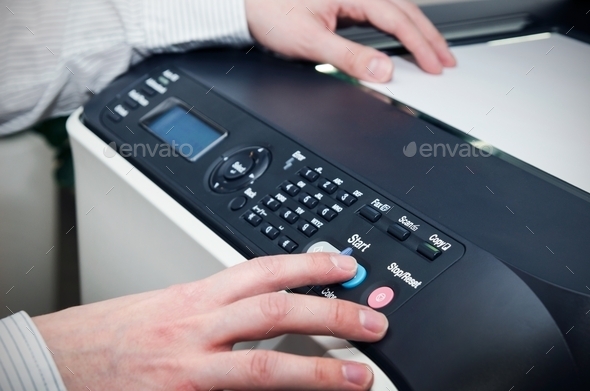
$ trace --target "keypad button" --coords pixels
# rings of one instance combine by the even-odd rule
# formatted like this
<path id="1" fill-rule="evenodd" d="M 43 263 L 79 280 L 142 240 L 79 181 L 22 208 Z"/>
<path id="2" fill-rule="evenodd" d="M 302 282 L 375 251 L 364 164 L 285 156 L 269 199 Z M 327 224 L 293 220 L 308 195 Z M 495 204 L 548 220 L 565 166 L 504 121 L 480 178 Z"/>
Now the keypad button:
<path id="1" fill-rule="evenodd" d="M 304 178 L 311 182 L 312 182 L 318 179 L 319 175 L 317 172 L 308 167 L 303 167 L 299 172 L 300 175 Z"/>
<path id="2" fill-rule="evenodd" d="M 277 228 L 268 223 L 263 223 L 261 227 L 261 232 L 265 234 L 269 239 L 273 240 L 277 238 L 280 232 Z"/>
<path id="3" fill-rule="evenodd" d="M 123 103 L 124 106 L 128 108 L 134 110 L 132 109 L 136 109 L 139 107 L 139 103 L 138 103 L 132 99 L 127 98 Z"/>
<path id="4" fill-rule="evenodd" d="M 349 193 L 343 190 L 338 190 L 337 194 L 336 195 L 336 199 L 341 202 L 347 206 L 352 206 L 350 205 L 354 204 L 357 200 L 358 199 Z"/>
<path id="5" fill-rule="evenodd" d="M 425 242 L 423 242 L 418 246 L 417 250 L 420 254 L 424 255 L 427 258 L 432 261 L 438 257 L 441 253 L 441 250 L 438 249 L 429 243 Z"/>
<path id="6" fill-rule="evenodd" d="M 165 86 L 169 84 L 169 80 L 163 77 L 164 76 L 159 76 L 158 79 L 158 81 L 160 84 Z"/>
<path id="7" fill-rule="evenodd" d="M 310 237 L 318 231 L 318 230 L 319 229 L 309 222 L 305 220 L 303 220 L 299 222 L 298 226 L 298 230 L 305 234 L 308 237 Z"/>
<path id="8" fill-rule="evenodd" d="M 139 105 L 137 102 L 129 98 L 126 98 L 124 102 L 125 106 L 129 107 L 131 109 L 136 109 Z"/>
<path id="9" fill-rule="evenodd" d="M 262 204 L 263 204 L 271 210 L 274 211 L 278 210 L 281 204 L 281 203 L 274 198 L 269 195 L 266 195 L 262 200 Z"/>
<path id="10" fill-rule="evenodd" d="M 139 92 L 135 89 L 130 90 L 127 95 L 142 106 L 145 107 L 149 105 L 149 102 L 145 97 L 144 95 L 146 91 L 140 90 L 142 92 Z"/>
<path id="11" fill-rule="evenodd" d="M 109 111 L 107 115 L 107 116 L 111 121 L 115 122 L 119 122 L 121 120 L 121 116 L 119 116 L 119 115 Z"/>
<path id="12" fill-rule="evenodd" d="M 329 180 L 325 178 L 324 178 L 319 181 L 318 186 L 323 190 L 329 194 L 332 194 L 337 190 L 338 186 Z"/>
<path id="13" fill-rule="evenodd" d="M 258 226 L 262 221 L 263 219 L 255 213 L 251 211 L 250 211 L 245 214 L 241 217 L 243 218 L 254 227 Z"/>
<path id="14" fill-rule="evenodd" d="M 298 244 L 293 241 L 293 240 L 286 236 L 282 236 L 279 240 L 278 242 L 279 246 L 289 253 L 292 253 L 298 246 Z"/>
<path id="15" fill-rule="evenodd" d="M 299 201 L 310 209 L 316 207 L 319 202 L 316 198 L 311 195 L 307 193 L 304 193 L 300 195 Z"/>
<path id="16" fill-rule="evenodd" d="M 299 215 L 290 209 L 288 208 L 282 208 L 279 213 L 282 218 L 286 221 L 291 224 L 295 223 L 299 218 Z"/>
<path id="17" fill-rule="evenodd" d="M 149 96 L 154 96 L 156 93 L 156 91 L 150 87 L 146 85 L 143 85 L 141 89 L 143 93 Z"/>
<path id="18" fill-rule="evenodd" d="M 365 205 L 360 209 L 359 213 L 368 220 L 373 223 L 378 221 L 382 215 L 382 214 L 371 207 L 367 205 Z"/>
<path id="19" fill-rule="evenodd" d="M 333 210 L 329 207 L 325 205 L 320 205 L 317 210 L 317 214 L 325 219 L 325 220 L 330 221 L 334 219 L 338 214 L 338 213 Z"/>
<path id="20" fill-rule="evenodd" d="M 281 184 L 281 189 L 282 189 L 288 194 L 291 196 L 295 196 L 296 195 L 300 192 L 300 188 L 291 182 L 290 181 L 286 181 Z"/>
<path id="21" fill-rule="evenodd" d="M 246 197 L 242 196 L 239 196 L 235 198 L 229 203 L 229 207 L 232 211 L 236 211 L 240 209 L 246 205 L 247 201 Z"/>
<path id="22" fill-rule="evenodd" d="M 399 224 L 398 223 L 394 223 L 389 226 L 387 230 L 388 233 L 396 238 L 401 241 L 403 241 L 407 239 L 410 235 L 410 231 Z"/>

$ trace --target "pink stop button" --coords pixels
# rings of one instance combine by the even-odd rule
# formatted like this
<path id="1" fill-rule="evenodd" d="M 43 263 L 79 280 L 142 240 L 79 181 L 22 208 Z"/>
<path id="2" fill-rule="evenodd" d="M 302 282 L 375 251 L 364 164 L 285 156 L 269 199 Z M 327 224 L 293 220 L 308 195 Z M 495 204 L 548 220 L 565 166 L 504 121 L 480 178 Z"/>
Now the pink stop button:
<path id="1" fill-rule="evenodd" d="M 384 286 L 376 289 L 369 295 L 368 300 L 368 304 L 371 308 L 376 309 L 382 308 L 387 305 L 393 300 L 394 296 L 394 291 L 390 287 Z"/>

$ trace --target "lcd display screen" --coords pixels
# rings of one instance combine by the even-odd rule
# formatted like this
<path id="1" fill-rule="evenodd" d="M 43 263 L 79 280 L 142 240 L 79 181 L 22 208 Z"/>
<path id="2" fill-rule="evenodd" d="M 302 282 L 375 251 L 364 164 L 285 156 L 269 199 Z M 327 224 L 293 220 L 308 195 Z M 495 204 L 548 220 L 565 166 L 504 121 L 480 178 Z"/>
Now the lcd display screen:
<path id="1" fill-rule="evenodd" d="M 224 137 L 226 133 L 216 129 L 195 115 L 188 109 L 176 102 L 165 102 L 165 106 L 158 108 L 154 114 L 149 114 L 142 120 L 142 124 L 150 131 L 175 149 L 181 155 L 192 161 L 196 160 L 201 154 L 214 145 Z"/>

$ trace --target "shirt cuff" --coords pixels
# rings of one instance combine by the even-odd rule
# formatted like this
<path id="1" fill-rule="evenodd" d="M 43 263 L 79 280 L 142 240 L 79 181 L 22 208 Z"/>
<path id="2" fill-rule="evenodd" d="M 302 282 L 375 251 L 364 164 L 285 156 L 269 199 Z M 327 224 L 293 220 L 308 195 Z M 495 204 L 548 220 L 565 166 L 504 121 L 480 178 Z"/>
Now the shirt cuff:
<path id="1" fill-rule="evenodd" d="M 67 391 L 64 383 L 52 357 L 52 353 L 46 345 L 40 333 L 29 316 L 25 312 L 21 311 L 9 317 L 0 320 L 0 390 L 30 390 Z"/>
<path id="2" fill-rule="evenodd" d="M 157 53 L 175 51 L 183 51 L 200 47 L 216 45 L 228 45 L 237 46 L 251 44 L 253 40 L 249 32 L 245 8 L 244 0 L 140 0 L 124 11 L 127 17 L 126 29 L 129 43 L 143 54 Z"/>

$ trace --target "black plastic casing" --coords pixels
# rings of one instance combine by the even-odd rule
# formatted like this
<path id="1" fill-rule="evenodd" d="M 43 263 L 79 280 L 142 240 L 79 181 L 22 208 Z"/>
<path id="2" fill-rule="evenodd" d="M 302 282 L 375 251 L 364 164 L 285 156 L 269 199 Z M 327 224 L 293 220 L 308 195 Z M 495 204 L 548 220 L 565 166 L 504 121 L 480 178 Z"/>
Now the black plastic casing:
<path id="1" fill-rule="evenodd" d="M 370 273 L 366 284 L 348 291 L 337 287 L 339 297 L 365 304 L 368 293 L 376 286 L 389 285 L 397 292 L 393 303 L 382 310 L 390 319 L 390 329 L 383 340 L 374 344 L 355 344 L 388 374 L 400 390 L 567 390 L 588 389 L 590 382 L 590 317 L 584 314 L 590 307 L 590 264 L 584 244 L 590 231 L 590 205 L 587 194 L 516 160 L 506 161 L 495 156 L 483 157 L 406 157 L 402 149 L 410 143 L 466 144 L 459 137 L 408 113 L 354 85 L 316 72 L 310 64 L 289 63 L 255 52 L 237 51 L 212 51 L 154 57 L 136 66 L 85 105 L 84 124 L 106 142 L 155 144 L 157 139 L 139 126 L 139 118 L 169 96 L 175 96 L 224 129 L 229 136 L 193 163 L 181 157 L 128 157 L 135 166 L 248 258 L 265 254 L 278 254 L 286 252 L 239 216 L 267 195 L 285 194 L 278 187 L 284 180 L 299 181 L 298 169 L 321 166 L 325 177 L 344 180 L 341 189 L 362 191 L 362 196 L 309 239 L 268 209 L 264 220 L 285 229 L 280 232 L 299 244 L 295 252 L 303 252 L 313 243 L 324 239 L 342 250 L 355 232 L 370 241 L 371 247 L 353 254 Z M 218 195 L 209 185 L 209 176 L 229 150 L 246 146 L 262 146 L 273 154 L 268 170 L 249 187 L 256 194 L 242 211 L 230 211 L 228 203 L 244 191 Z M 113 105 L 123 100 L 129 89 L 142 86 L 145 79 L 167 69 L 177 72 L 182 78 L 168 87 L 168 92 L 150 99 L 150 106 L 133 112 L 116 124 L 106 118 Z M 432 262 L 415 252 L 415 246 L 434 232 L 454 246 Z M 402 214 L 422 223 L 405 243 L 386 234 L 386 224 L 395 223 Z M 358 208 L 377 199 L 393 207 L 374 225 L 358 215 Z M 385 267 L 395 261 L 423 281 L 417 290 L 392 276 Z M 286 169 L 287 162 L 297 150 L 307 158 Z M 284 205 L 293 209 L 300 204 L 290 196 Z M 306 182 L 301 191 L 317 190 L 314 183 Z M 306 209 L 300 218 L 311 219 L 315 211 Z M 335 196 L 324 195 L 332 204 Z"/>

